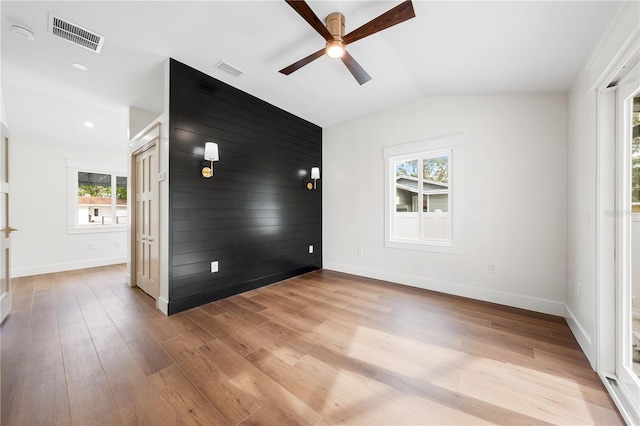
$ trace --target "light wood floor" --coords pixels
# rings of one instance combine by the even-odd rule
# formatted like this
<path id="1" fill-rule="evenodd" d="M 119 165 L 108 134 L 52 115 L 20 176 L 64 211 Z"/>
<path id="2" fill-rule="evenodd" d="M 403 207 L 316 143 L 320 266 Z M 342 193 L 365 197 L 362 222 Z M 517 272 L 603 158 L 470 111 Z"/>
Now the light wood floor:
<path id="1" fill-rule="evenodd" d="M 331 424 L 581 424 L 623 424 L 610 399 L 563 319 L 327 271 L 319 271 L 167 317 L 155 310 L 151 298 L 124 284 L 124 266 L 118 266 L 14 279 L 14 309 L 1 328 L 2 425 L 72 424 L 204 424 L 326 425 Z"/>

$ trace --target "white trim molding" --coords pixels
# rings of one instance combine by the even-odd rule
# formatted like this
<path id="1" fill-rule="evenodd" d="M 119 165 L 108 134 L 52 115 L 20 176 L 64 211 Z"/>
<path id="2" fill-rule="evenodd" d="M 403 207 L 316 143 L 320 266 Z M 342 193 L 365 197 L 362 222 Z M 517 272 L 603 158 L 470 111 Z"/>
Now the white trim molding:
<path id="1" fill-rule="evenodd" d="M 24 268 L 16 268 L 11 270 L 12 278 L 16 278 L 35 275 L 68 271 L 73 270 L 120 264 L 123 264 L 127 262 L 126 255 L 117 257 L 94 259 L 89 260 L 55 264 L 44 265 Z"/>
<path id="2" fill-rule="evenodd" d="M 166 315 L 168 315 L 168 300 L 167 300 L 163 297 L 158 297 L 156 304 L 156 307 L 162 312 Z"/>

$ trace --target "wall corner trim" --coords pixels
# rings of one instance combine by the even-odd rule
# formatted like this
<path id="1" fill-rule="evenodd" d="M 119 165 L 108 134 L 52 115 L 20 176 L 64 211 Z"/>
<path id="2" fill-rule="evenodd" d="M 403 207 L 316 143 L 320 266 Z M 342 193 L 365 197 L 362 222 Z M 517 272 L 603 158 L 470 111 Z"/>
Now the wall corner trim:
<path id="1" fill-rule="evenodd" d="M 163 297 L 159 297 L 157 300 L 156 304 L 158 309 L 166 315 L 168 315 L 169 304 L 168 300 L 164 299 Z"/>

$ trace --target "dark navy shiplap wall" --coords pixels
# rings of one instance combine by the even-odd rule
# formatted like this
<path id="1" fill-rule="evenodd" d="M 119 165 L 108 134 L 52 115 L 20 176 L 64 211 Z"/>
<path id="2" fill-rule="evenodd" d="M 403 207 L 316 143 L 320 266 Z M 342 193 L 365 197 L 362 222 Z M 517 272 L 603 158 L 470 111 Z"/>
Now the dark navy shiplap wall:
<path id="1" fill-rule="evenodd" d="M 316 190 L 307 190 L 305 186 L 312 166 L 322 167 L 322 129 L 317 126 L 172 59 L 170 65 L 170 111 L 169 116 L 170 138 L 169 157 L 170 171 L 169 314 L 268 284 L 322 267 L 321 179 Z M 214 163 L 214 176 L 209 179 L 202 178 L 204 144 L 208 141 L 218 142 L 220 161 Z M 210 273 L 210 261 L 219 261 L 219 273 Z M 314 253 L 309 255 L 309 245 L 314 245 Z"/>

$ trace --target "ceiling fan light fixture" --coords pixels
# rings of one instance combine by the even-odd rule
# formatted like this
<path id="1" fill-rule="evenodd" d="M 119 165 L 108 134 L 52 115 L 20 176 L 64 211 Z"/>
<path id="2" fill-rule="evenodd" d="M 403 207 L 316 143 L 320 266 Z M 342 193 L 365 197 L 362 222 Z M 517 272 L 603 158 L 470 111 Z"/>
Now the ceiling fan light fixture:
<path id="1" fill-rule="evenodd" d="M 345 51 L 344 44 L 342 40 L 334 40 L 327 41 L 326 48 L 326 53 L 330 58 L 337 59 L 344 57 Z"/>

